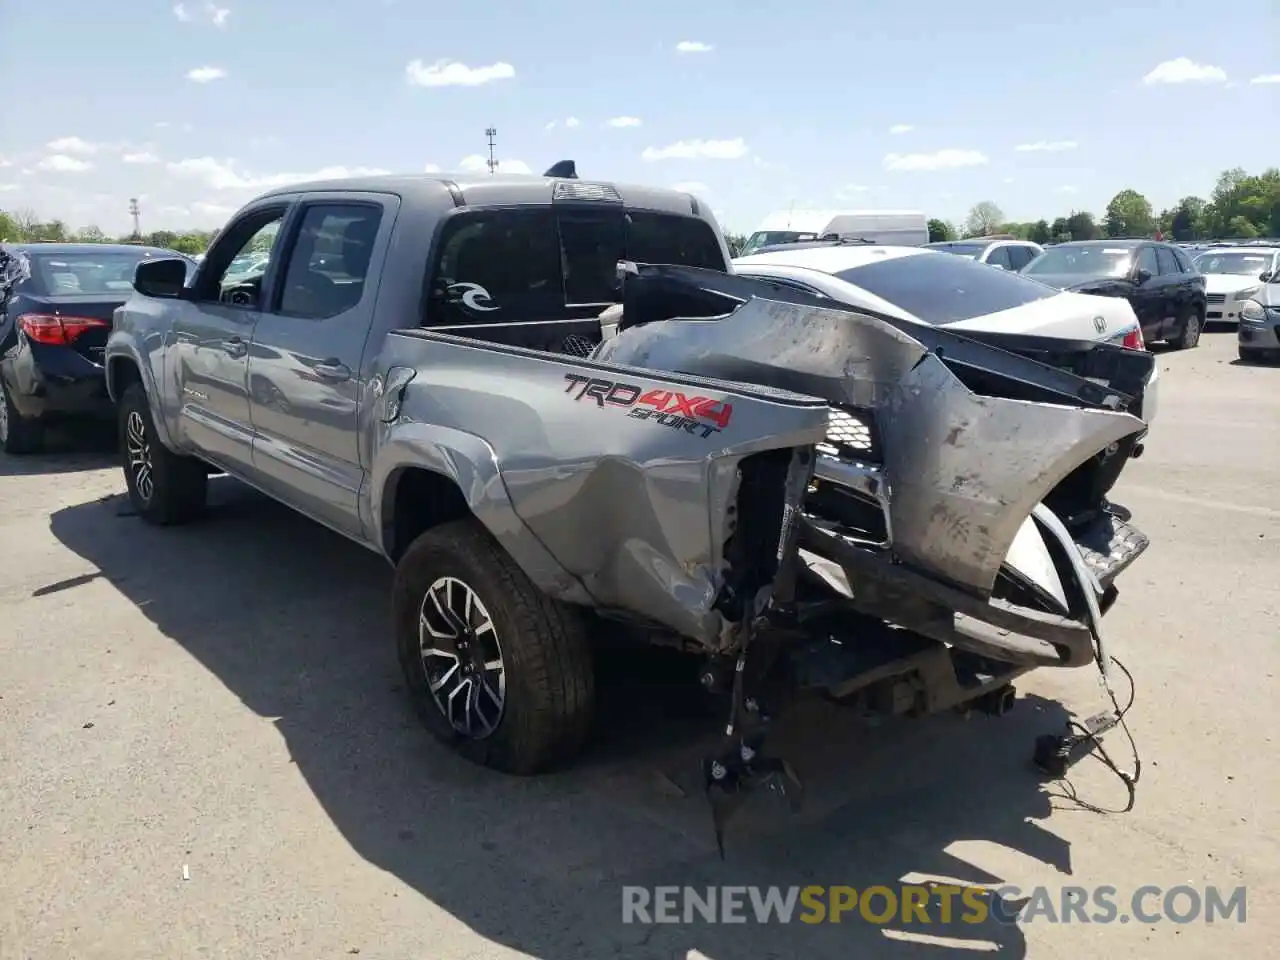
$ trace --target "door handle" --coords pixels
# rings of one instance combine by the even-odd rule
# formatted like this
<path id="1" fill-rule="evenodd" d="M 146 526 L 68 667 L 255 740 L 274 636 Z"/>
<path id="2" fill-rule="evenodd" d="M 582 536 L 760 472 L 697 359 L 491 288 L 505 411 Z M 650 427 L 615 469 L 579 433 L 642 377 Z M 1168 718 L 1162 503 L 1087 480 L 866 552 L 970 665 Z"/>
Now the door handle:
<path id="1" fill-rule="evenodd" d="M 243 339 L 237 336 L 224 340 L 222 346 L 224 351 L 230 356 L 234 358 L 240 358 L 245 356 L 247 352 L 247 347 Z"/>
<path id="2" fill-rule="evenodd" d="M 312 369 L 319 376 L 327 380 L 336 381 L 342 381 L 349 380 L 352 375 L 351 370 L 337 359 L 331 358 L 315 365 Z"/>

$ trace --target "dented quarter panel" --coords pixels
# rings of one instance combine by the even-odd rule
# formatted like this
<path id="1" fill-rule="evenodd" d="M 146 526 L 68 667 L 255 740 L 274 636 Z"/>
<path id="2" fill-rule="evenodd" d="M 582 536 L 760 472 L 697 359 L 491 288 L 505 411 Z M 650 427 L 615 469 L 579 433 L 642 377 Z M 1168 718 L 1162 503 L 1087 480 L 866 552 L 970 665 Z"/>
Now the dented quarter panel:
<path id="1" fill-rule="evenodd" d="M 722 631 L 723 619 L 712 607 L 723 581 L 723 545 L 728 537 L 739 463 L 750 454 L 784 448 L 811 447 L 825 436 L 828 413 L 824 401 L 779 390 L 588 361 L 478 342 L 427 331 L 400 331 L 387 338 L 385 366 L 413 366 L 418 372 L 404 391 L 400 415 L 379 444 L 375 474 L 384 476 L 429 451 L 451 476 L 471 479 L 461 488 L 471 502 L 484 508 L 504 545 L 527 543 L 512 556 L 542 589 L 567 599 L 581 599 L 565 577 L 577 582 L 593 604 L 643 615 L 688 637 L 712 644 Z M 640 400 L 670 392 L 672 414 Z M 463 434 L 484 438 L 484 446 L 440 442 Z M 543 551 L 510 530 L 513 514 Z M 721 420 L 686 416 L 700 406 L 721 416 Z M 512 513 L 501 505 L 503 490 Z"/>

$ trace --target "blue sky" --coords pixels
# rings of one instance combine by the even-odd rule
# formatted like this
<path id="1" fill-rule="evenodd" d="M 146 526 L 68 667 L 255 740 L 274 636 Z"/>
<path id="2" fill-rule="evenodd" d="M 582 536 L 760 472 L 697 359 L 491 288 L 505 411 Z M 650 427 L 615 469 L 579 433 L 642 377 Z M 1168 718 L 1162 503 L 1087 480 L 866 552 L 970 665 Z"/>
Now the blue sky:
<path id="1" fill-rule="evenodd" d="M 791 206 L 906 207 L 958 221 L 977 200 L 993 199 L 1011 219 L 1053 217 L 1074 208 L 1100 211 L 1119 188 L 1135 186 L 1159 208 L 1187 194 L 1207 195 L 1219 171 L 1233 165 L 1256 171 L 1280 161 L 1280 5 L 1274 0 L 1238 0 L 1220 7 L 1176 0 L 1038 5 L 830 0 L 592 3 L 575 0 L 497 0 L 473 6 L 394 0 L 320 4 L 295 0 L 129 0 L 0 0 L 0 77 L 8 93 L 0 126 L 0 206 L 118 232 L 129 227 L 128 197 L 141 197 L 144 229 L 214 226 L 264 187 L 327 169 L 409 171 L 464 168 L 486 151 L 484 129 L 495 125 L 502 169 L 541 171 L 558 159 L 573 158 L 583 176 L 662 185 L 695 184 L 728 229 L 749 232 L 766 212 Z"/>

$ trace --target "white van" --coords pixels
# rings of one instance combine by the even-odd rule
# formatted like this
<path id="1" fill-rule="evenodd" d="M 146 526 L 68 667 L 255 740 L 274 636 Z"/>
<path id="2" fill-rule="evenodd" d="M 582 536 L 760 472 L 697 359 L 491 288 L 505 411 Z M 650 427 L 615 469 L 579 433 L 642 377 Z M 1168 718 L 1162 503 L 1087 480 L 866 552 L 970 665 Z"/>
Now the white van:
<path id="1" fill-rule="evenodd" d="M 738 255 L 746 256 L 767 245 L 817 239 L 828 234 L 862 238 L 878 244 L 901 246 L 921 246 L 929 242 L 927 217 L 921 211 L 883 210 L 791 210 L 771 213 L 750 237 Z"/>

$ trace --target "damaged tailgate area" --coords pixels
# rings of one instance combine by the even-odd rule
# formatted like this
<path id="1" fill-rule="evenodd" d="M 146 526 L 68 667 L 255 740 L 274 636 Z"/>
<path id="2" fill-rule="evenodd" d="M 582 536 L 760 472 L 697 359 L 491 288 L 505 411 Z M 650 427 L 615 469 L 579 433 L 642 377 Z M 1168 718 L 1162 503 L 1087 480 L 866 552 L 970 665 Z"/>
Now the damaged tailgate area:
<path id="1" fill-rule="evenodd" d="M 1098 657 L 1088 617 L 1091 592 L 1102 612 L 1116 599 L 1115 578 L 1147 547 L 1147 540 L 1106 496 L 1147 429 L 1137 416 L 1154 361 L 1151 355 L 1101 343 L 1013 335 L 956 333 L 865 311 L 769 282 L 692 268 L 622 263 L 623 304 L 616 335 L 600 344 L 594 360 L 764 385 L 821 398 L 829 405 L 829 423 L 794 531 L 794 549 L 783 555 L 775 583 L 738 585 L 736 590 L 770 588 L 774 615 L 783 612 L 805 653 L 798 668 L 809 684 L 844 696 L 883 678 L 911 673 L 905 662 L 945 656 L 959 678 L 948 694 L 935 682 L 906 711 L 930 711 L 1000 688 L 1000 678 L 1040 665 L 1081 666 Z"/>

